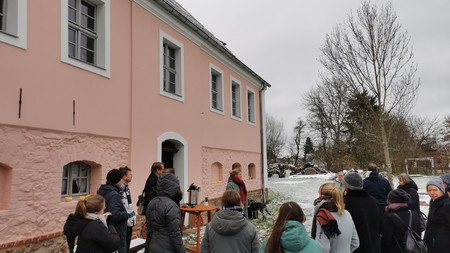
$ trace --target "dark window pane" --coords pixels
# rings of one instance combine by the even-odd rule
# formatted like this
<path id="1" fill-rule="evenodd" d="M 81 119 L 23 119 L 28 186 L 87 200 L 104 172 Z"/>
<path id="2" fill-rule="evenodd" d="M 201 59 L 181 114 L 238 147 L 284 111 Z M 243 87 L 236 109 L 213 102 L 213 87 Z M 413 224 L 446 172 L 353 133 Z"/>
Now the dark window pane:
<path id="1" fill-rule="evenodd" d="M 67 165 L 63 167 L 63 177 L 68 177 L 68 169 Z"/>
<path id="2" fill-rule="evenodd" d="M 176 77 L 175 73 L 170 72 L 170 76 L 169 74 L 170 80 L 168 80 L 172 83 L 175 83 L 175 77 Z"/>
<path id="3" fill-rule="evenodd" d="M 74 179 L 72 182 L 72 194 L 74 194 L 79 193 L 80 187 L 80 183 L 78 179 Z"/>
<path id="4" fill-rule="evenodd" d="M 81 166 L 81 176 L 83 177 L 87 177 L 87 176 L 88 168 L 87 170 L 86 166 Z"/>
<path id="5" fill-rule="evenodd" d="M 76 57 L 76 46 L 74 44 L 70 44 L 69 42 L 69 56 L 74 57 Z"/>
<path id="6" fill-rule="evenodd" d="M 64 195 L 68 194 L 67 191 L 67 179 L 63 179 L 62 182 L 61 194 Z"/>
<path id="7" fill-rule="evenodd" d="M 82 15 L 81 18 L 81 26 L 91 30 L 94 31 L 95 31 L 95 19 L 92 18 L 85 15 Z"/>
<path id="8" fill-rule="evenodd" d="M 87 62 L 92 63 L 94 63 L 94 52 L 90 51 L 87 50 L 82 48 L 81 50 L 80 48 L 80 59 Z"/>
<path id="9" fill-rule="evenodd" d="M 69 6 L 75 8 L 76 10 L 76 0 L 69 0 Z"/>
<path id="10" fill-rule="evenodd" d="M 76 14 L 76 10 L 69 7 L 68 13 L 69 19 L 69 20 L 73 22 L 77 22 Z"/>
<path id="11" fill-rule="evenodd" d="M 88 3 L 84 1 L 82 1 L 82 8 L 81 10 L 82 14 L 85 14 L 91 17 L 95 18 L 95 6 Z"/>
<path id="12" fill-rule="evenodd" d="M 69 29 L 69 42 L 71 42 L 75 44 L 76 44 L 76 31 L 72 29 Z"/>
<path id="13" fill-rule="evenodd" d="M 81 36 L 81 47 L 82 47 L 86 48 L 90 50 L 94 50 L 95 43 L 95 39 L 87 36 L 83 34 Z"/>

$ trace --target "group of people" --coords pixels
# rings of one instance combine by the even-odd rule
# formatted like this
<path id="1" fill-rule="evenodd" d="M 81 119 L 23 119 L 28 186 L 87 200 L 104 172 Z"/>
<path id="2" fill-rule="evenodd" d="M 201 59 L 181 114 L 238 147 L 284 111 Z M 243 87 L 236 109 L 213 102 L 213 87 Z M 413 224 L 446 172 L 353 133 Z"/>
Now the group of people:
<path id="1" fill-rule="evenodd" d="M 419 235 L 425 230 L 424 240 L 430 253 L 439 252 L 447 252 L 450 247 L 450 200 L 449 193 L 450 173 L 428 181 L 426 188 L 431 199 L 426 228 L 421 220 L 418 188 L 414 181 L 405 173 L 398 176 L 399 186 L 392 191 L 389 182 L 378 174 L 378 167 L 374 164 L 369 164 L 370 175 L 365 180 L 356 171 L 340 175 L 339 184 L 327 183 L 321 185 L 318 192 L 319 196 L 314 202 L 314 212 L 311 232 L 307 232 L 303 224 L 307 218 L 300 206 L 294 202 L 288 202 L 281 205 L 271 235 L 260 244 L 256 228 L 247 220 L 247 191 L 240 169 L 231 170 L 226 190 L 221 199 L 221 210 L 216 212 L 211 222 L 207 224 L 201 243 L 200 252 L 270 252 L 306 252 L 310 253 L 331 252 L 403 252 L 405 246 L 404 235 L 409 226 Z M 108 172 L 106 184 L 101 185 L 96 195 L 90 195 L 78 202 L 74 214 L 70 214 L 63 229 L 68 241 L 70 252 L 73 252 L 75 238 L 78 237 L 76 252 L 115 252 L 124 253 L 129 251 L 132 227 L 136 224 L 136 216 L 132 208 L 128 185 L 132 178 L 131 170 L 126 167 Z M 180 202 L 183 196 L 178 179 L 172 169 L 165 169 L 163 163 L 154 163 L 144 189 L 146 209 L 146 219 L 148 227 L 145 252 L 186 252 L 182 239 Z"/>

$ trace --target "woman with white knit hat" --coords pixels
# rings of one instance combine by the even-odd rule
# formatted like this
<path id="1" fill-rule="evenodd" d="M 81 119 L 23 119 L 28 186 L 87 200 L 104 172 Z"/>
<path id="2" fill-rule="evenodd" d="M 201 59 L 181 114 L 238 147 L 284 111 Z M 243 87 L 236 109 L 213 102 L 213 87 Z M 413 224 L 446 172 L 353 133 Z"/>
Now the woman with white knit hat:
<path id="1" fill-rule="evenodd" d="M 445 189 L 441 178 L 434 178 L 429 180 L 427 184 L 427 192 L 431 199 L 430 202 L 430 207 L 429 209 L 427 226 L 425 232 L 424 240 L 427 245 L 429 253 L 436 253 L 449 252 L 450 246 L 450 197 L 445 193 Z"/>

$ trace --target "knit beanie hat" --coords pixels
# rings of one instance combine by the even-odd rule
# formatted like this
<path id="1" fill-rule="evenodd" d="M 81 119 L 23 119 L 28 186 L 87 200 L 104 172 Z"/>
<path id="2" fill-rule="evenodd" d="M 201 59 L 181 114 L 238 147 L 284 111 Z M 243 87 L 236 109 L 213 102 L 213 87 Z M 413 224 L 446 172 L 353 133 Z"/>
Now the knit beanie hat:
<path id="1" fill-rule="evenodd" d="M 106 178 L 108 183 L 109 182 L 115 184 L 116 184 L 122 179 L 124 175 L 120 170 L 116 169 L 113 169 L 109 171 Z"/>
<path id="2" fill-rule="evenodd" d="M 440 189 L 444 194 L 446 192 L 444 187 L 443 182 L 441 178 L 437 177 L 438 178 L 433 178 L 428 181 L 426 187 L 427 191 L 429 185 L 433 185 Z"/>
<path id="3" fill-rule="evenodd" d="M 362 178 L 358 173 L 354 172 L 350 172 L 345 175 L 343 179 L 343 183 L 348 189 L 353 190 L 362 190 L 363 188 L 363 183 Z"/>
<path id="4" fill-rule="evenodd" d="M 390 192 L 387 197 L 391 204 L 392 203 L 408 203 L 406 202 L 410 199 L 410 195 L 407 192 L 402 189 L 395 189 Z"/>
<path id="5" fill-rule="evenodd" d="M 445 184 L 450 185 L 450 172 L 449 174 L 445 174 L 440 176 L 440 177 L 444 183 L 447 183 Z"/>

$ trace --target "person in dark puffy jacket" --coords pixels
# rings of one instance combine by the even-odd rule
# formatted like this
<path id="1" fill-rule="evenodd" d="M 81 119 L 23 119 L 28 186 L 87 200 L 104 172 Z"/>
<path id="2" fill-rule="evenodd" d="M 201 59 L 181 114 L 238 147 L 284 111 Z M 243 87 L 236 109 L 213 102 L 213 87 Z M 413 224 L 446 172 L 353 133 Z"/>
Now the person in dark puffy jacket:
<path id="1" fill-rule="evenodd" d="M 314 239 L 310 238 L 303 224 L 305 222 L 306 218 L 300 206 L 295 202 L 286 202 L 279 209 L 279 213 L 271 234 L 269 238 L 264 241 L 260 249 L 260 253 L 323 253 L 319 245 Z"/>
<path id="2" fill-rule="evenodd" d="M 121 196 L 121 189 L 123 174 L 119 169 L 113 169 L 108 172 L 107 176 L 107 180 L 106 184 L 102 184 L 97 192 L 97 193 L 105 198 L 106 206 L 106 211 L 111 213 L 107 220 L 108 225 L 113 225 L 120 237 L 120 242 L 119 253 L 127 253 L 127 240 L 126 242 L 127 224 L 128 218 L 129 218 L 135 215 L 134 210 L 132 213 L 128 213 L 122 201 Z"/>
<path id="3" fill-rule="evenodd" d="M 397 189 L 401 189 L 406 191 L 410 196 L 410 198 L 408 202 L 407 202 L 409 209 L 410 209 L 417 212 L 418 214 L 420 211 L 420 209 L 419 196 L 417 192 L 418 190 L 417 184 L 413 181 L 409 175 L 405 173 L 401 173 L 398 177 L 399 184 L 397 188 Z"/>
<path id="4" fill-rule="evenodd" d="M 428 220 L 425 232 L 424 239 L 428 248 L 428 253 L 438 253 L 449 252 L 450 248 L 450 197 L 445 193 L 445 189 L 441 178 L 433 178 L 427 182 L 427 192 L 431 199 L 428 216 Z"/>
<path id="5" fill-rule="evenodd" d="M 216 212 L 211 222 L 207 224 L 204 235 L 202 239 L 200 251 L 202 253 L 227 253 L 231 252 L 248 253 L 254 253 L 259 251 L 260 246 L 255 227 L 244 217 L 243 209 L 240 205 L 241 203 L 241 199 L 237 191 L 230 189 L 225 191 L 222 197 L 222 210 Z"/>
<path id="6" fill-rule="evenodd" d="M 162 173 L 158 180 L 157 187 L 157 196 L 151 200 L 147 207 L 146 216 L 147 224 L 150 224 L 150 228 L 147 232 L 147 237 L 145 245 L 145 253 L 156 253 L 169 252 L 174 253 L 185 252 L 185 248 L 183 244 L 181 230 L 181 213 L 179 204 L 178 204 L 182 197 L 182 193 L 179 186 L 179 182 L 175 175 L 170 173 Z"/>
<path id="7" fill-rule="evenodd" d="M 105 199 L 99 195 L 87 196 L 84 200 L 79 200 L 76 207 L 75 213 L 69 215 L 64 226 L 64 234 L 66 235 L 70 253 L 74 253 L 75 240 L 78 236 L 76 253 L 111 253 L 118 249 L 120 244 L 120 239 L 113 225 L 107 225 L 105 216 L 111 215 L 108 213 L 104 214 L 105 204 Z"/>
<path id="8" fill-rule="evenodd" d="M 409 194 L 405 191 L 401 189 L 395 189 L 388 194 L 388 204 L 383 220 L 383 227 L 381 245 L 381 252 L 386 253 L 394 253 L 403 252 L 405 247 L 404 240 L 405 233 L 409 224 L 409 220 L 411 216 L 411 229 L 420 235 L 419 222 L 419 214 L 412 210 L 410 210 L 407 203 L 410 198 Z M 395 213 L 400 219 L 400 220 L 394 215 Z"/>
<path id="9" fill-rule="evenodd" d="M 378 201 L 379 207 L 381 212 L 384 212 L 385 208 L 387 205 L 387 196 L 392 189 L 392 188 L 388 180 L 380 176 L 379 174 L 377 165 L 371 162 L 368 166 L 368 170 L 371 171 L 369 177 L 363 180 L 363 188 L 368 194 L 372 196 Z"/>

